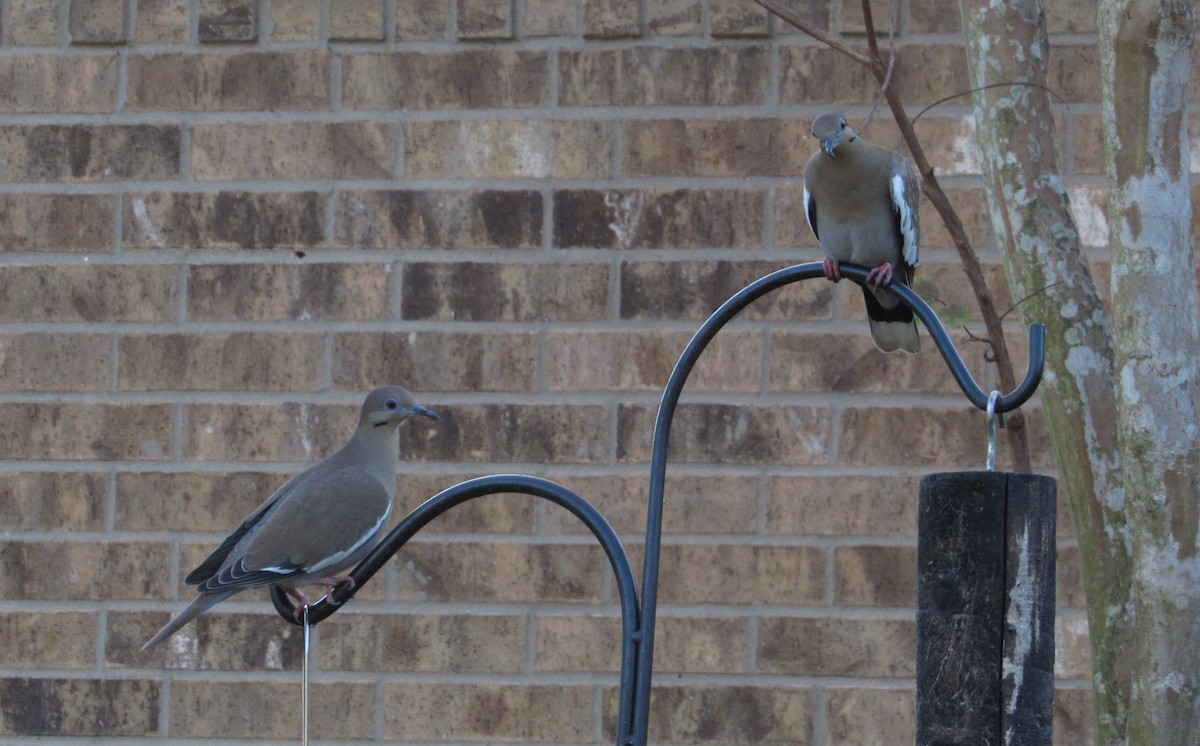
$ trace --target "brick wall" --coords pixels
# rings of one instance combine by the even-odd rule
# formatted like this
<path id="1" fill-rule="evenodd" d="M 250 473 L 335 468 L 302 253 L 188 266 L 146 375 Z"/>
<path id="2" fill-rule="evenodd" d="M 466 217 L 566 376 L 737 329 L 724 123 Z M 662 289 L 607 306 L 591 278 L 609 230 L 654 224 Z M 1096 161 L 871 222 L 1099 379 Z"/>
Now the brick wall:
<path id="1" fill-rule="evenodd" d="M 820 256 L 800 214 L 801 178 L 811 117 L 835 105 L 861 120 L 876 92 L 863 71 L 736 0 L 2 0 L 0 25 L 0 741 L 21 745 L 46 735 L 168 741 L 294 742 L 299 733 L 299 634 L 274 615 L 262 591 L 235 598 L 148 656 L 136 648 L 193 594 L 180 579 L 285 476 L 333 450 L 348 434 L 365 390 L 400 382 L 444 417 L 406 433 L 400 511 L 469 476 L 513 470 L 557 479 L 601 507 L 639 563 L 651 432 L 660 389 L 688 337 L 719 302 L 761 273 Z M 982 465 L 985 420 L 964 401 L 930 345 L 914 359 L 874 353 L 857 291 L 812 280 L 765 298 L 722 334 L 696 370 L 680 413 L 667 504 L 652 740 L 662 742 L 784 741 L 820 745 L 912 742 L 916 487 L 924 472 Z M 315 636 L 314 737 L 407 743 L 492 741 L 612 742 L 619 611 L 602 553 L 564 511 L 514 495 L 469 504 L 438 520 Z M 1068 0 L 1049 7 L 1063 159 L 1087 238 L 1102 242 L 1098 86 L 1092 3 Z M 968 87 L 955 1 L 901 2 L 897 84 L 914 107 Z M 917 127 L 985 260 L 1003 307 L 1009 303 L 988 233 L 969 109 L 960 98 L 923 115 Z M 1076 552 L 1062 518 L 1056 744 L 1087 743 L 1088 657 Z M 944 231 L 927 208 L 921 269 L 951 301 L 969 296 Z M 860 44 L 856 2 L 806 3 L 806 14 Z M 1038 416 L 1031 429 L 1039 471 L 1053 471 Z M 866 132 L 875 142 L 900 145 L 884 114 Z M 990 380 L 978 347 L 960 338 L 979 379 Z"/>

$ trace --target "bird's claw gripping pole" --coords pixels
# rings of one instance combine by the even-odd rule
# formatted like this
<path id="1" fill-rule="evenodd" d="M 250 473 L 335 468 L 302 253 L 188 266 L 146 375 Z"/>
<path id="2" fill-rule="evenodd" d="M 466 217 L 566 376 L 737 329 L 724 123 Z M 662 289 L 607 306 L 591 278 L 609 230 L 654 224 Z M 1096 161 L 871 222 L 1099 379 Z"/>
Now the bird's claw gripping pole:
<path id="1" fill-rule="evenodd" d="M 794 282 L 825 276 L 823 263 L 813 262 L 784 268 L 760 278 L 729 298 L 704 323 L 685 348 L 671 374 L 660 403 L 653 440 L 641 602 L 639 606 L 628 557 L 614 531 L 595 508 L 569 490 L 545 479 L 521 475 L 496 475 L 465 481 L 432 497 L 407 516 L 351 574 L 356 586 L 340 585 L 331 591 L 331 599 L 317 602 L 309 611 L 310 624 L 316 624 L 336 612 L 409 540 L 431 520 L 456 505 L 487 494 L 522 493 L 540 497 L 565 507 L 584 522 L 602 545 L 616 574 L 623 619 L 623 644 L 616 743 L 620 746 L 643 746 L 647 740 L 664 487 L 670 429 L 679 395 L 695 363 L 716 333 L 738 313 L 761 296 Z M 997 415 L 1017 409 L 1033 395 L 1042 377 L 1044 362 L 1044 326 L 1038 323 L 1030 326 L 1029 364 L 1024 380 L 1009 393 L 993 397 L 976 383 L 933 309 L 913 289 L 895 282 L 887 287 L 920 318 L 967 399 L 978 408 Z M 277 611 L 288 621 L 296 624 L 291 603 L 282 589 L 272 586 L 271 595 Z M 839 274 L 861 285 L 867 282 L 868 268 L 842 263 Z"/>

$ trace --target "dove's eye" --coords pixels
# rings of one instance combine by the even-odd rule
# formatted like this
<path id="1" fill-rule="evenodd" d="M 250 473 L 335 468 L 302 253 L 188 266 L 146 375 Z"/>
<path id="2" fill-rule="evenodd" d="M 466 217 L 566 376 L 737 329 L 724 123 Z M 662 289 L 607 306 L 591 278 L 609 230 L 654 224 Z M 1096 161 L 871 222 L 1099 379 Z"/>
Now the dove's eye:
<path id="1" fill-rule="evenodd" d="M 399 402 L 395 399 L 388 399 L 385 403 L 385 408 L 389 410 L 396 410 L 399 406 Z"/>

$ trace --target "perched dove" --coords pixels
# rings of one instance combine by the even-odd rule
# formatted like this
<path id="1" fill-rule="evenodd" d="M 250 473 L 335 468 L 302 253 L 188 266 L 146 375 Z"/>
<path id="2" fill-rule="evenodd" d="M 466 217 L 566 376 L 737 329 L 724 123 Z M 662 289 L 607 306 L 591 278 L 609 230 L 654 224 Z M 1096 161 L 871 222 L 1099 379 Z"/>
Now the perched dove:
<path id="1" fill-rule="evenodd" d="M 307 585 L 322 585 L 329 593 L 337 584 L 353 579 L 336 574 L 354 566 L 372 550 L 385 526 L 394 500 L 399 456 L 399 426 L 414 414 L 436 420 L 439 415 L 415 403 L 411 394 L 402 387 L 390 386 L 373 390 L 365 399 L 355 433 L 342 449 L 288 480 L 232 532 L 206 560 L 186 577 L 185 583 L 198 586 L 199 598 L 171 620 L 142 647 L 143 651 L 151 648 L 218 603 L 241 590 L 279 584 L 297 603 L 297 614 L 308 600 L 297 588 Z"/>
<path id="2" fill-rule="evenodd" d="M 821 147 L 808 161 L 805 169 L 804 198 L 807 220 L 825 253 L 824 271 L 828 280 L 840 281 L 839 261 L 870 267 L 868 282 L 874 289 L 862 288 L 874 342 L 884 353 L 899 350 L 915 354 L 919 349 L 919 338 L 912 312 L 885 288 L 894 281 L 911 286 L 918 259 L 919 222 L 917 177 L 909 161 L 898 152 L 864 141 L 838 113 L 826 113 L 816 118 L 811 128 Z"/>

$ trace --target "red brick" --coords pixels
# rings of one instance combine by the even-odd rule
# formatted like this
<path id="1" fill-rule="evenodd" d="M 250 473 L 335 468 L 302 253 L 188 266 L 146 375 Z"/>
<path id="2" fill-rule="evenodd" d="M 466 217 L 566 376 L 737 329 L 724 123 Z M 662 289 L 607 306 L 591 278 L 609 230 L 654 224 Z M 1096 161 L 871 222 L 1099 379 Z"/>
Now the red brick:
<path id="1" fill-rule="evenodd" d="M 169 547 L 166 543 L 109 541 L 105 542 L 21 541 L 0 541 L 0 557 L 7 572 L 0 576 L 0 590 L 5 598 L 41 600 L 95 601 L 121 599 L 153 600 L 163 598 L 168 592 Z"/>
<path id="2" fill-rule="evenodd" d="M 69 29 L 72 42 L 76 44 L 119 44 L 127 41 L 125 30 L 126 3 L 122 0 L 73 0 L 69 5 Z"/>
<path id="3" fill-rule="evenodd" d="M 511 39 L 514 35 L 513 5 L 510 0 L 457 0 L 457 30 L 459 39 Z"/>
<path id="4" fill-rule="evenodd" d="M 182 43 L 187 41 L 189 5 L 189 0 L 137 0 L 135 37 L 138 43 Z"/>
<path id="5" fill-rule="evenodd" d="M 769 15 L 766 10 L 735 0 L 712 0 L 710 8 L 710 24 L 711 34 L 715 37 L 747 37 L 766 36 L 769 31 L 768 19 Z"/>
<path id="6" fill-rule="evenodd" d="M 647 5 L 647 30 L 650 35 L 671 36 L 688 36 L 701 34 L 703 27 L 703 15 L 704 3 L 700 0 L 660 0 L 662 1 Z"/>
<path id="7" fill-rule="evenodd" d="M 296 42 L 300 41 L 317 42 L 320 29 L 321 0 L 272 0 L 270 7 L 272 24 L 271 41 L 285 41 Z"/>
<path id="8" fill-rule="evenodd" d="M 587 120 L 502 119 L 489 118 L 457 121 L 410 121 L 405 128 L 405 176 L 409 178 L 443 178 L 466 179 L 491 178 L 604 178 L 612 173 L 613 130 L 608 122 Z"/>
<path id="9" fill-rule="evenodd" d="M 218 739 L 227 740 L 252 738 L 299 741 L 302 714 L 295 681 L 241 681 L 233 685 L 228 681 L 184 680 L 173 681 L 170 692 L 171 736 L 180 739 Z M 367 682 L 343 682 L 313 683 L 310 701 L 313 709 L 308 716 L 313 739 L 345 738 L 368 739 L 372 729 L 368 713 L 372 705 L 374 687 Z"/>
<path id="10" fill-rule="evenodd" d="M 583 37 L 588 38 L 610 38 L 639 36 L 641 32 L 641 14 L 639 3 L 634 0 L 583 0 Z"/>
<path id="11" fill-rule="evenodd" d="M 811 688 L 794 686 L 760 687 L 730 684 L 679 685 L 657 682 L 650 695 L 649 740 L 654 743 L 773 743 L 804 744 L 813 743 L 815 705 Z M 610 731 L 618 713 L 614 689 L 605 698 L 605 729 Z M 616 734 L 608 734 L 609 741 Z"/>
<path id="12" fill-rule="evenodd" d="M 825 552 L 818 548 L 786 546 L 757 546 L 726 544 L 667 544 L 662 547 L 659 595 L 660 603 L 682 604 L 771 605 L 819 605 L 824 597 Z"/>
<path id="13" fill-rule="evenodd" d="M 96 614 L 84 612 L 46 612 L 27 609 L 20 611 L 0 612 L 0 626 L 5 632 L 6 644 L 0 647 L 0 665 L 7 669 L 88 669 L 94 665 L 97 645 Z"/>
<path id="14" fill-rule="evenodd" d="M 151 322 L 172 320 L 175 314 L 176 272 L 174 267 L 127 265 L 69 265 L 65 266 L 0 266 L 0 286 L 7 290 L 0 298 L 0 320 L 31 322 Z"/>
<path id="15" fill-rule="evenodd" d="M 284 622 L 273 610 L 270 614 L 224 613 L 229 606 L 222 604 L 150 651 L 142 652 L 140 647 L 167 622 L 169 615 L 161 612 L 109 612 L 105 664 L 114 668 L 139 668 L 154 666 L 175 670 L 214 671 L 299 671 L 302 664 L 303 649 L 302 630 L 297 626 Z M 264 597 L 262 607 L 270 608 L 263 591 L 257 591 Z M 187 600 L 194 596 L 194 589 L 188 588 Z"/>
<path id="16" fill-rule="evenodd" d="M 0 446 L 8 458 L 39 460 L 59 459 L 66 460 L 161 460 L 169 455 L 171 436 L 171 415 L 169 405 L 149 404 L 117 404 L 7 403 L 0 405 Z"/>
<path id="17" fill-rule="evenodd" d="M 895 743 L 914 740 L 916 727 L 915 716 L 916 705 L 914 693 L 908 689 L 844 688 L 834 688 L 829 691 L 829 743 L 839 746 L 888 746 Z"/>
<path id="18" fill-rule="evenodd" d="M 395 17 L 395 35 L 397 41 L 424 40 L 440 40 L 446 35 L 448 22 L 448 2 L 431 3 L 426 0 L 396 0 Z"/>
<path id="19" fill-rule="evenodd" d="M 438 673 L 519 673 L 524 672 L 527 617 L 505 614 L 471 614 L 402 615 L 338 615 L 321 625 L 322 639 L 319 664 L 323 669 L 341 671 L 404 672 L 423 671 Z"/>
<path id="20" fill-rule="evenodd" d="M 285 473 L 247 472 L 197 472 L 167 473 L 147 471 L 120 471 L 116 477 L 115 528 L 122 531 L 210 532 L 225 533 L 238 524 L 291 476 Z"/>
<path id="21" fill-rule="evenodd" d="M 522 38 L 557 36 L 572 36 L 575 30 L 576 8 L 574 0 L 525 0 L 525 7 L 520 34 Z"/>
<path id="22" fill-rule="evenodd" d="M 839 107 L 855 104 L 872 104 L 878 96 L 879 84 L 876 78 L 859 63 L 827 47 L 810 45 L 789 45 L 781 47 L 780 100 L 785 103 L 826 104 Z M 960 44 L 909 44 L 898 48 L 892 83 L 902 95 L 906 103 L 931 102 L 940 98 L 969 90 L 965 53 Z M 815 142 L 810 136 L 804 140 L 805 150 L 816 151 Z M 874 141 L 876 137 L 874 125 L 865 135 Z M 852 122 L 857 128 L 861 121 Z"/>
<path id="23" fill-rule="evenodd" d="M 369 41 L 385 41 L 384 18 L 385 12 L 383 0 L 341 0 L 330 6 L 328 37 L 332 41 L 364 42 Z"/>
<path id="24" fill-rule="evenodd" d="M 839 546 L 834 549 L 834 602 L 839 605 L 852 606 L 875 606 L 912 607 L 916 605 L 917 591 L 917 574 L 916 547 L 912 546 Z"/>
<path id="25" fill-rule="evenodd" d="M 766 525 L 768 533 L 781 535 L 854 536 L 916 536 L 919 481 L 916 477 L 891 476 L 887 477 L 823 476 L 777 476 L 768 478 L 766 485 Z"/>
<path id="26" fill-rule="evenodd" d="M 343 445 L 353 432 L 357 421 L 357 406 L 315 405 L 288 402 L 274 405 L 193 404 L 184 406 L 182 450 L 184 459 L 234 461 L 315 461 L 330 454 Z"/>
<path id="27" fill-rule="evenodd" d="M 29 45 L 55 45 L 58 41 L 58 4 L 48 3 L 44 0 L 10 0 L 10 22 L 6 30 L 11 43 L 18 46 Z"/>

